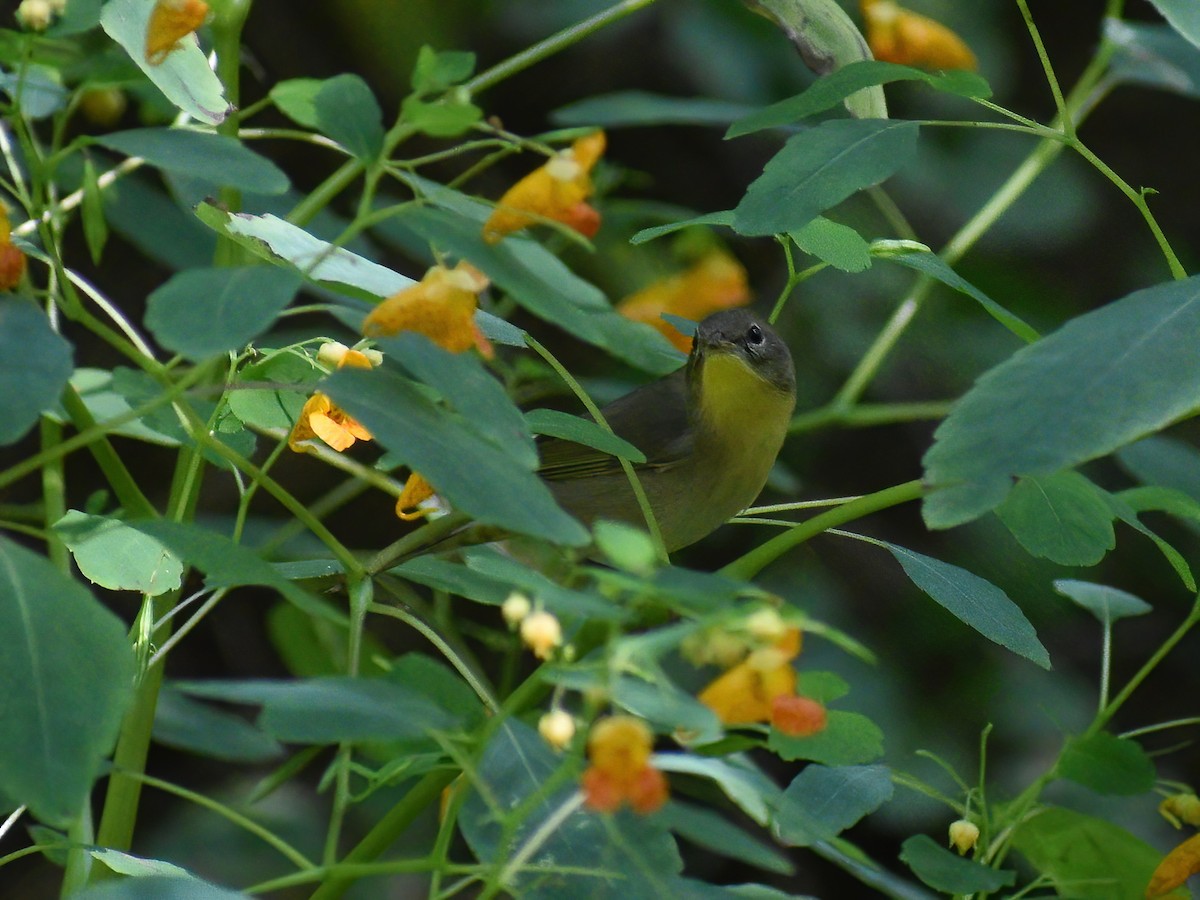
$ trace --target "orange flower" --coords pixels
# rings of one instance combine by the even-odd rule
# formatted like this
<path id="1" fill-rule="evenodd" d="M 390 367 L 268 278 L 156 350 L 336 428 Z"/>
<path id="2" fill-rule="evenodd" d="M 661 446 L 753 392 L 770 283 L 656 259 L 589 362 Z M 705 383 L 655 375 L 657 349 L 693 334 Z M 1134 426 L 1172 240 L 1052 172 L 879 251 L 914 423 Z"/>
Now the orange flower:
<path id="1" fill-rule="evenodd" d="M 861 0 L 861 7 L 865 22 L 868 43 L 875 59 L 933 69 L 964 69 L 973 70 L 978 67 L 976 57 L 963 40 L 954 32 L 935 20 L 912 12 L 890 0 Z"/>
<path id="2" fill-rule="evenodd" d="M 493 355 L 492 347 L 477 326 L 474 318 L 478 294 L 488 286 L 488 278 L 466 261 L 460 261 L 453 270 L 438 265 L 430 269 L 419 283 L 411 285 L 381 302 L 366 318 L 362 327 L 363 334 L 370 338 L 393 335 L 403 331 L 412 331 L 423 334 L 435 343 L 452 352 L 462 352 L 474 346 L 487 358 Z"/>
<path id="3" fill-rule="evenodd" d="M 176 49 L 180 41 L 201 26 L 209 14 L 209 5 L 201 0 L 157 0 L 149 16 L 146 38 L 145 54 L 147 62 L 153 65 L 159 65 Z"/>
<path id="4" fill-rule="evenodd" d="M 1200 872 L 1200 834 L 1196 834 L 1169 852 L 1155 870 L 1146 888 L 1145 897 L 1149 900 L 1164 896 L 1185 883 L 1191 876 Z"/>
<path id="5" fill-rule="evenodd" d="M 371 435 L 364 427 L 338 406 L 325 394 L 317 391 L 306 401 L 288 439 L 289 448 L 295 452 L 307 452 L 304 442 L 317 437 L 339 452 L 346 450 L 358 440 L 371 440 Z M 372 363 L 365 354 L 333 343 L 322 346 L 318 356 L 336 362 L 337 367 L 348 366 L 371 369 Z"/>
<path id="6" fill-rule="evenodd" d="M 692 339 L 682 334 L 660 315 L 665 312 L 698 322 L 715 312 L 748 304 L 751 300 L 745 270 L 733 256 L 721 250 L 714 250 L 684 271 L 657 281 L 617 303 L 617 311 L 628 318 L 654 326 L 685 354 L 691 350 Z"/>
<path id="7" fill-rule="evenodd" d="M 662 807 L 668 797 L 668 786 L 664 775 L 649 764 L 654 736 L 644 722 L 631 716 L 615 715 L 602 720 L 592 727 L 588 740 L 588 753 L 590 764 L 582 775 L 582 789 L 587 807 L 598 812 L 614 812 L 627 802 L 637 813 L 648 814 Z"/>
<path id="8" fill-rule="evenodd" d="M 9 291 L 18 286 L 24 273 L 26 265 L 25 255 L 11 242 L 11 232 L 7 207 L 0 201 L 0 291 Z"/>
<path id="9" fill-rule="evenodd" d="M 397 516 L 406 521 L 421 519 L 431 511 L 418 505 L 434 496 L 435 492 L 431 485 L 418 473 L 413 472 L 408 478 L 397 501 L 395 509 Z"/>
<path id="10" fill-rule="evenodd" d="M 784 636 L 772 645 L 753 650 L 742 660 L 712 682 L 699 694 L 698 699 L 715 712 L 722 722 L 729 725 L 769 722 L 780 731 L 793 736 L 807 736 L 823 730 L 826 724 L 824 708 L 816 701 L 796 695 L 797 675 L 790 662 L 799 655 L 802 642 L 800 629 L 791 627 Z"/>
<path id="11" fill-rule="evenodd" d="M 599 131 L 574 141 L 572 148 L 561 151 L 536 170 L 520 180 L 503 195 L 483 228 L 484 240 L 494 244 L 507 235 L 521 230 L 543 219 L 560 222 L 590 238 L 597 232 L 600 224 L 600 214 L 585 202 L 592 192 L 590 172 L 604 151 L 606 140 L 604 132 Z"/>

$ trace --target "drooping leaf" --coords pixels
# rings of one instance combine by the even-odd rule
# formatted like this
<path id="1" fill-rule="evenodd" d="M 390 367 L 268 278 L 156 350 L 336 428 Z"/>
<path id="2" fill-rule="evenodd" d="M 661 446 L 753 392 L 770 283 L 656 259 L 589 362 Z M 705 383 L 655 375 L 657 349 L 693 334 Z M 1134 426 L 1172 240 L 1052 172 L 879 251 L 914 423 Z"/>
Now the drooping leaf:
<path id="1" fill-rule="evenodd" d="M 0 662 L 0 684 L 4 684 L 4 701 L 0 708 L 0 731 L 11 738 L 0 742 L 0 795 L 28 807 L 39 820 L 58 828 L 77 819 L 105 757 L 113 748 L 122 716 L 132 698 L 134 659 L 124 624 L 78 583 L 68 578 L 44 558 L 0 536 Z"/>
<path id="2" fill-rule="evenodd" d="M 997 870 L 968 859 L 963 858 L 936 843 L 927 835 L 921 834 L 908 838 L 903 842 L 900 857 L 924 883 L 937 890 L 956 895 L 995 891 L 1015 884 L 1016 872 L 1009 870 Z"/>
<path id="3" fill-rule="evenodd" d="M 146 39 L 150 15 L 154 5 L 143 0 L 110 0 L 104 6 L 100 16 L 100 22 L 105 32 L 125 50 L 133 61 L 173 105 L 200 121 L 213 125 L 223 121 L 232 108 L 224 96 L 224 88 L 195 39 L 185 39 L 157 66 L 146 60 Z"/>
<path id="4" fill-rule="evenodd" d="M 1071 321 L 1054 333 L 1021 350 L 982 376 L 939 426 L 933 446 L 924 457 L 926 482 L 936 489 L 924 499 L 924 515 L 928 526 L 941 529 L 969 521 L 1000 504 L 1009 492 L 1013 476 L 1050 474 L 1102 455 L 1158 429 L 1193 411 L 1200 391 L 1200 359 L 1189 336 L 1200 327 L 1200 277 L 1147 288 Z"/>
<path id="5" fill-rule="evenodd" d="M 1101 794 L 1116 795 L 1131 795 L 1145 793 L 1154 787 L 1156 775 L 1154 764 L 1140 745 L 1132 739 L 1120 738 L 1106 732 L 1098 732 L 1091 735 L 1074 737 L 1069 740 L 1059 760 L 1058 773 Z"/>
<path id="6" fill-rule="evenodd" d="M 532 433 L 560 438 L 590 447 L 638 463 L 646 461 L 644 454 L 631 444 L 592 421 L 551 409 L 539 408 L 525 413 L 526 423 Z"/>
<path id="7" fill-rule="evenodd" d="M 1042 476 L 1031 476 L 1020 479 L 1003 504 L 996 508 L 996 513 L 1012 534 L 1030 554 L 1068 566 L 1091 566 L 1099 562 L 1116 544 L 1112 523 L 1113 512 L 1104 492 L 1083 475 L 1072 470 Z"/>
<path id="8" fill-rule="evenodd" d="M 92 142 L 130 157 L 141 157 L 150 165 L 166 171 L 196 178 L 219 185 L 261 194 L 273 195 L 284 193 L 290 185 L 287 176 L 275 163 L 251 150 L 232 137 L 177 128 L 150 127 L 104 134 L 90 138 Z"/>
<path id="9" fill-rule="evenodd" d="M 11 444 L 21 438 L 34 424 L 42 412 L 53 406 L 60 396 L 70 377 L 73 369 L 71 345 L 52 329 L 46 316 L 33 301 L 20 297 L 6 297 L 0 300 L 0 445 Z"/>
<path id="10" fill-rule="evenodd" d="M 748 757 L 737 755 L 722 757 L 672 753 L 659 753 L 653 757 L 654 766 L 665 772 L 695 775 L 713 781 L 731 801 L 748 816 L 760 825 L 767 825 L 774 811 L 779 805 L 782 792 L 771 779 L 759 770 Z"/>
<path id="11" fill-rule="evenodd" d="M 751 111 L 745 104 L 703 97 L 679 97 L 632 90 L 616 92 L 588 98 L 570 103 L 551 112 L 551 120 L 561 126 L 590 126 L 611 129 L 616 127 L 678 125 L 726 125 Z"/>
<path id="12" fill-rule="evenodd" d="M 239 716 L 193 700 L 173 688 L 164 687 L 160 692 L 155 712 L 153 739 L 160 744 L 210 758 L 229 762 L 256 763 L 268 762 L 280 758 L 284 752 L 281 744 L 265 732 Z"/>
<path id="13" fill-rule="evenodd" d="M 71 551 L 82 574 L 91 581 L 111 590 L 135 591 L 155 596 L 180 587 L 183 564 L 164 546 L 152 538 L 116 519 L 90 515 L 71 509 L 64 517 L 54 524 L 55 531 Z"/>
<path id="14" fill-rule="evenodd" d="M 915 122 L 872 119 L 852 120 L 829 120 L 792 137 L 766 165 L 762 175 L 752 183 L 734 211 L 733 227 L 740 235 L 755 236 L 798 231 L 822 213 L 861 189 L 880 183 L 912 160 L 916 154 L 918 126 Z"/>
<path id="15" fill-rule="evenodd" d="M 874 761 L 883 755 L 883 732 L 868 718 L 858 713 L 836 710 L 828 710 L 826 729 L 811 736 L 797 737 L 787 735 L 773 728 L 768 739 L 768 748 L 787 761 L 801 759 L 833 766 L 853 766 Z"/>
<path id="16" fill-rule="evenodd" d="M 893 789 L 889 768 L 882 766 L 847 766 L 831 768 L 823 765 L 809 765 L 789 784 L 775 817 L 775 828 L 781 840 L 791 846 L 806 846 L 831 839 L 886 803 L 892 797 Z"/>
<path id="17" fill-rule="evenodd" d="M 241 348 L 271 327 L 279 313 L 291 302 L 301 283 L 296 273 L 275 267 L 259 265 L 250 266 L 191 269 L 178 273 L 150 294 L 147 300 L 146 325 L 164 347 L 198 361 L 220 353 Z"/>
<path id="18" fill-rule="evenodd" d="M 958 567 L 895 545 L 884 544 L 901 565 L 914 584 L 958 618 L 987 638 L 1045 668 L 1051 667 L 1048 653 L 1039 640 L 1033 627 L 1017 605 L 999 588 L 984 579 Z"/>
<path id="19" fill-rule="evenodd" d="M 733 228 L 734 210 L 724 210 L 704 214 L 667 224 L 646 228 L 635 233 L 630 239 L 630 243 L 636 245 L 694 226 L 705 225 L 719 225 Z"/>
<path id="20" fill-rule="evenodd" d="M 801 250 L 843 271 L 853 273 L 863 271 L 871 266 L 870 244 L 852 228 L 819 216 L 789 236 Z"/>
<path id="21" fill-rule="evenodd" d="M 1107 625 L 1120 619 L 1144 614 L 1153 610 L 1150 605 L 1134 595 L 1122 590 L 1105 585 L 1070 579 L 1061 579 L 1054 582 L 1055 590 L 1090 612 L 1101 622 Z"/>

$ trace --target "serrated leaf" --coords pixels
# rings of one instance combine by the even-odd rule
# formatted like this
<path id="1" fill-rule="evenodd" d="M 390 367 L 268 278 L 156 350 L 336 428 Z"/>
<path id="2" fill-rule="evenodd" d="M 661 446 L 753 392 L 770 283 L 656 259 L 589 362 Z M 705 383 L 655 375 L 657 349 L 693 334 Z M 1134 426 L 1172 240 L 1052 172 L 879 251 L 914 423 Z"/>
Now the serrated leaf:
<path id="1" fill-rule="evenodd" d="M 21 438 L 37 421 L 41 413 L 54 405 L 68 382 L 73 369 L 71 345 L 52 329 L 46 316 L 32 300 L 18 296 L 0 298 L 0 445 L 12 444 Z"/>
<path id="2" fill-rule="evenodd" d="M 963 858 L 936 843 L 927 835 L 921 834 L 909 838 L 903 842 L 900 857 L 913 871 L 922 882 L 937 890 L 956 895 L 995 891 L 1015 884 L 1016 872 L 1009 870 L 997 870 L 968 859 Z"/>
<path id="3" fill-rule="evenodd" d="M 970 521 L 1004 501 L 1014 476 L 1048 474 L 1105 454 L 1193 412 L 1200 392 L 1200 360 L 1190 336 L 1200 328 L 1200 278 L 1195 277 L 1142 290 L 1073 320 L 1054 333 L 1021 350 L 982 376 L 937 429 L 933 446 L 924 457 L 926 483 L 937 489 L 925 498 L 923 513 L 929 527 L 944 528 Z"/>
<path id="4" fill-rule="evenodd" d="M 766 165 L 762 175 L 752 183 L 734 211 L 733 229 L 748 237 L 798 231 L 823 212 L 839 203 L 860 189 L 878 184 L 915 158 L 919 127 L 915 122 L 868 119 L 829 120 L 792 137 Z"/>
<path id="5" fill-rule="evenodd" d="M 831 709 L 827 714 L 827 724 L 823 731 L 808 737 L 792 737 L 772 728 L 768 741 L 768 748 L 786 761 L 801 759 L 833 766 L 851 766 L 871 762 L 883 755 L 883 733 L 875 723 L 861 714 Z"/>
<path id="6" fill-rule="evenodd" d="M 1098 732 L 1090 735 L 1069 738 L 1058 763 L 1058 774 L 1102 794 L 1111 795 L 1133 795 L 1147 792 L 1154 787 L 1156 774 L 1153 762 L 1136 741 L 1115 736 L 1106 732 Z"/>
<path id="7" fill-rule="evenodd" d="M 1044 668 L 1051 668 L 1048 653 L 1039 640 L 1033 627 L 1020 609 L 1002 590 L 984 579 L 958 567 L 892 544 L 883 544 L 901 565 L 914 584 L 951 613 L 984 636 Z"/>
<path id="8" fill-rule="evenodd" d="M 220 353 L 240 349 L 272 326 L 277 316 L 292 300 L 301 283 L 299 275 L 276 267 L 259 265 L 251 266 L 191 269 L 175 274 L 147 298 L 146 325 L 163 346 L 190 359 L 199 361 Z"/>
<path id="9" fill-rule="evenodd" d="M 181 583 L 182 563 L 159 542 L 116 519 L 90 515 L 71 510 L 52 527 L 71 551 L 82 574 L 89 580 L 111 590 L 134 591 L 154 596 L 179 588 Z"/>
<path id="10" fill-rule="evenodd" d="M 1104 492 L 1083 475 L 1071 470 L 1044 476 L 1021 478 L 1007 498 L 996 510 L 997 515 L 1017 540 L 1031 555 L 1069 566 L 1091 566 L 1099 562 L 1115 545 L 1115 536 L 1112 524 L 1113 512 Z"/>
<path id="11" fill-rule="evenodd" d="M 25 806 L 40 820 L 58 828 L 76 820 L 105 758 L 114 745 L 123 714 L 131 701 L 135 666 L 124 623 L 98 602 L 84 587 L 64 575 L 44 558 L 0 536 L 0 672 L 0 683 L 5 686 L 0 715 L 0 732 L 12 738 L 0 742 L 0 795 Z"/>
<path id="12" fill-rule="evenodd" d="M 131 157 L 141 157 L 151 166 L 170 172 L 192 177 L 218 185 L 260 194 L 275 195 L 284 193 L 289 187 L 288 177 L 275 163 L 249 149 L 236 139 L 228 136 L 176 128 L 150 127 L 105 134 L 89 138 L 91 142 Z"/>
<path id="13" fill-rule="evenodd" d="M 449 96 L 434 102 L 427 102 L 414 95 L 404 98 L 401 107 L 401 114 L 404 121 L 422 133 L 434 137 L 446 138 L 459 136 L 469 129 L 483 117 L 483 110 L 469 102 L 457 101 Z"/>
<path id="14" fill-rule="evenodd" d="M 474 53 L 462 51 L 438 51 L 426 44 L 419 49 L 410 84 L 419 93 L 434 93 L 444 91 L 470 77 L 474 70 L 476 57 Z"/>
<path id="15" fill-rule="evenodd" d="M 1054 582 L 1055 590 L 1090 612 L 1102 623 L 1108 624 L 1124 618 L 1142 615 L 1151 611 L 1152 607 L 1147 603 L 1134 595 L 1122 590 L 1105 585 L 1070 579 L 1061 579 Z"/>
<path id="16" fill-rule="evenodd" d="M 831 768 L 823 765 L 808 765 L 789 785 L 775 814 L 774 827 L 783 843 L 793 846 L 806 846 L 831 839 L 890 800 L 894 791 L 889 768 L 885 766 L 847 766 Z"/>
<path id="17" fill-rule="evenodd" d="M 801 250 L 843 271 L 851 273 L 863 271 L 871 266 L 870 244 L 852 228 L 819 216 L 797 231 L 789 235 Z"/>

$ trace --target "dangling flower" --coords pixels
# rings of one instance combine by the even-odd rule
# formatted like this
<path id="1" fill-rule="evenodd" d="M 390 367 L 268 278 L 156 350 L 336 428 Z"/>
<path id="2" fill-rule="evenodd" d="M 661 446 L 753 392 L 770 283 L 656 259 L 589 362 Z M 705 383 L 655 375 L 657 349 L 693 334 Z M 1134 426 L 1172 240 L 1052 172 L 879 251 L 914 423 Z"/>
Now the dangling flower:
<path id="1" fill-rule="evenodd" d="M 462 352 L 474 346 L 487 358 L 493 355 L 492 347 L 477 326 L 474 318 L 478 296 L 490 283 L 485 275 L 465 261 L 460 261 L 454 269 L 437 266 L 431 267 L 420 282 L 404 289 L 381 302 L 365 319 L 362 328 L 363 335 L 370 338 L 393 335 L 403 331 L 413 331 L 424 335 L 443 348 L 452 352 Z"/>
<path id="2" fill-rule="evenodd" d="M 152 65 L 160 65 L 178 46 L 180 41 L 200 27 L 208 16 L 210 6 L 202 0 L 157 0 L 149 17 L 146 37 L 145 58 Z"/>
<path id="3" fill-rule="evenodd" d="M 959 819 L 950 824 L 948 831 L 948 839 L 951 846 L 955 847 L 960 855 L 964 855 L 975 847 L 980 836 L 980 830 L 978 826 L 966 819 Z"/>
<path id="4" fill-rule="evenodd" d="M 861 9 L 865 20 L 867 41 L 874 56 L 878 60 L 933 69 L 962 69 L 973 70 L 978 67 L 976 57 L 964 41 L 953 31 L 935 20 L 910 11 L 891 0 L 861 0 Z"/>
<path id="5" fill-rule="evenodd" d="M 1181 886 L 1193 875 L 1200 873 L 1200 834 L 1196 834 L 1170 851 L 1154 871 L 1145 891 L 1145 897 L 1149 900 L 1164 896 Z"/>
<path id="6" fill-rule="evenodd" d="M 617 311 L 628 318 L 651 325 L 659 331 L 684 353 L 691 351 L 692 339 L 684 335 L 662 317 L 663 312 L 698 322 L 715 312 L 748 304 L 751 299 L 745 270 L 737 260 L 725 251 L 715 250 L 708 253 L 686 270 L 659 280 L 617 303 Z"/>
<path id="7" fill-rule="evenodd" d="M 26 265 L 25 255 L 11 242 L 11 230 L 6 206 L 0 201 L 0 291 L 9 291 L 18 286 L 25 271 Z"/>
<path id="8" fill-rule="evenodd" d="M 542 738 L 555 750 L 562 750 L 568 746 L 574 737 L 576 730 L 574 716 L 562 709 L 552 709 L 541 716 L 538 722 L 538 731 Z"/>
<path id="9" fill-rule="evenodd" d="M 1200 800 L 1195 793 L 1183 792 L 1165 798 L 1159 805 L 1158 810 L 1176 828 L 1180 828 L 1184 823 L 1200 827 Z"/>
<path id="10" fill-rule="evenodd" d="M 627 802 L 636 813 L 647 814 L 660 809 L 668 797 L 668 786 L 664 775 L 649 764 L 654 736 L 642 720 L 627 715 L 614 715 L 600 721 L 593 726 L 588 738 L 588 753 L 590 764 L 583 774 L 581 785 L 586 805 L 596 812 L 614 812 Z"/>
<path id="11" fill-rule="evenodd" d="M 342 452 L 359 440 L 371 440 L 371 436 L 367 429 L 334 403 L 328 396 L 316 391 L 305 403 L 288 439 L 289 448 L 296 452 L 307 452 L 305 442 L 315 437 L 319 438 L 335 450 Z M 365 353 L 347 348 L 336 342 L 329 342 L 319 349 L 317 358 L 339 368 L 345 366 L 371 369 L 372 363 Z"/>
<path id="12" fill-rule="evenodd" d="M 807 736 L 823 730 L 826 724 L 826 714 L 822 705 L 808 698 L 797 696 L 797 675 L 791 663 L 800 652 L 802 641 L 800 629 L 793 627 L 781 638 L 771 645 L 752 650 L 746 657 L 712 682 L 698 696 L 699 701 L 712 709 L 724 724 L 733 725 L 769 722 L 780 731 L 791 736 Z"/>
<path id="13" fill-rule="evenodd" d="M 423 518 L 431 512 L 430 508 L 420 507 L 423 502 L 435 496 L 435 491 L 426 479 L 418 473 L 414 472 L 408 478 L 396 503 L 395 511 L 397 516 L 406 521 L 412 521 Z"/>
<path id="14" fill-rule="evenodd" d="M 527 175 L 505 192 L 482 229 L 485 242 L 496 243 L 505 236 L 535 224 L 540 219 L 548 219 L 562 223 L 589 238 L 595 235 L 600 225 L 600 214 L 585 202 L 592 192 L 590 172 L 604 151 L 606 140 L 604 131 L 598 131 L 575 141 L 571 148 L 559 152 L 538 169 Z"/>
<path id="15" fill-rule="evenodd" d="M 548 660 L 563 641 L 562 627 L 556 616 L 544 610 L 537 610 L 524 617 L 519 626 L 519 630 L 522 641 L 539 659 Z"/>

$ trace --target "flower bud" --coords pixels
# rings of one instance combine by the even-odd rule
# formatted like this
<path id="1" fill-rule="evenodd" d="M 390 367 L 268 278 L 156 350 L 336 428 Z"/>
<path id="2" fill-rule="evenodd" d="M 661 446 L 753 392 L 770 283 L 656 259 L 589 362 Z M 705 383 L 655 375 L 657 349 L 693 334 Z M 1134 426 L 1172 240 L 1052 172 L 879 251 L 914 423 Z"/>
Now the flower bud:
<path id="1" fill-rule="evenodd" d="M 513 629 L 517 628 L 533 609 L 529 597 L 522 593 L 513 591 L 503 602 L 501 606 L 501 613 L 509 627 Z"/>
<path id="2" fill-rule="evenodd" d="M 561 709 L 555 709 L 546 713 L 539 719 L 538 730 L 543 739 L 552 747 L 557 750 L 562 750 L 570 743 L 576 732 L 576 727 L 574 719 L 569 713 Z"/>
<path id="3" fill-rule="evenodd" d="M 980 835 L 980 829 L 973 823 L 965 819 L 959 819 L 950 824 L 948 831 L 949 843 L 956 848 L 960 855 L 964 855 L 969 851 L 974 848 Z"/>
<path id="4" fill-rule="evenodd" d="M 50 24 L 54 15 L 54 9 L 49 0 L 22 0 L 15 14 L 20 25 L 26 30 L 40 32 L 45 30 Z"/>
<path id="5" fill-rule="evenodd" d="M 318 361 L 327 366 L 334 367 L 339 366 L 349 349 L 345 344 L 335 341 L 329 341 L 320 345 L 317 354 Z"/>
<path id="6" fill-rule="evenodd" d="M 808 737 L 823 731 L 827 725 L 827 711 L 822 704 L 810 698 L 794 695 L 782 695 L 774 698 L 771 702 L 771 724 L 779 731 L 792 737 Z"/>
<path id="7" fill-rule="evenodd" d="M 522 640 L 539 659 L 545 660 L 550 658 L 556 648 L 562 644 L 562 630 L 558 619 L 551 613 L 539 610 L 531 613 L 520 622 L 520 632 Z"/>
<path id="8" fill-rule="evenodd" d="M 752 637 L 765 643 L 774 643 L 784 637 L 787 632 L 788 627 L 776 609 L 765 607 L 754 612 L 745 619 L 745 628 Z"/>
<path id="9" fill-rule="evenodd" d="M 1159 812 L 1177 828 L 1184 824 L 1195 826 L 1200 826 L 1200 799 L 1194 793 L 1179 793 L 1163 800 L 1159 806 Z"/>

